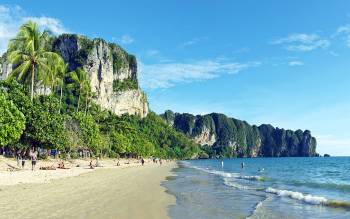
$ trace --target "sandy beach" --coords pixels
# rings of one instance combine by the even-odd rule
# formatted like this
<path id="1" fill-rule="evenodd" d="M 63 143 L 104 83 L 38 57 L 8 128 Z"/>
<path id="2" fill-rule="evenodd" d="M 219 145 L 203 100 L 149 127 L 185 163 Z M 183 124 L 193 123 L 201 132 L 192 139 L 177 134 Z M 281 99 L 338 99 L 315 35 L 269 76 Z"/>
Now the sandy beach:
<path id="1" fill-rule="evenodd" d="M 77 164 L 71 164 L 72 168 L 68 170 L 52 170 L 48 171 L 40 170 L 33 171 L 29 170 L 13 171 L 14 172 L 0 170 L 0 210 L 2 218 L 168 218 L 167 210 L 169 205 L 175 204 L 175 197 L 167 193 L 160 183 L 168 176 L 171 175 L 171 170 L 176 166 L 176 162 L 163 163 L 162 166 L 148 162 L 143 166 L 135 160 L 131 161 L 121 160 L 121 166 L 114 166 L 115 161 L 101 161 L 103 167 L 90 170 L 85 166 L 87 161 L 77 161 L 83 163 L 77 167 L 72 167 Z"/>

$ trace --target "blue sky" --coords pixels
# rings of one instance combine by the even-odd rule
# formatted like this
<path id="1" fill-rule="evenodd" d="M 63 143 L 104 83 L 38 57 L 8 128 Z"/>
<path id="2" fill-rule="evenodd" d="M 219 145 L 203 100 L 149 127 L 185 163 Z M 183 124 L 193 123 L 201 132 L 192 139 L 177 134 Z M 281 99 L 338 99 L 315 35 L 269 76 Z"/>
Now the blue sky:
<path id="1" fill-rule="evenodd" d="M 253 124 L 270 123 L 275 126 L 291 129 L 309 129 L 318 138 L 318 152 L 336 155 L 350 155 L 350 135 L 348 127 L 350 123 L 350 2 L 345 0 L 328 1 L 324 0 L 291 0 L 287 1 L 273 0 L 261 1 L 257 0 L 225 1 L 163 1 L 159 0 L 145 1 L 60 1 L 53 4 L 48 1 L 0 1 L 0 51 L 4 51 L 8 39 L 14 36 L 20 23 L 28 19 L 34 19 L 43 27 L 51 29 L 55 33 L 69 32 L 82 34 L 91 37 L 100 37 L 120 44 L 130 52 L 137 56 L 139 64 L 139 76 L 142 87 L 148 95 L 151 109 L 159 114 L 168 109 L 178 112 L 188 112 L 196 114 L 219 112 L 247 121 Z"/>

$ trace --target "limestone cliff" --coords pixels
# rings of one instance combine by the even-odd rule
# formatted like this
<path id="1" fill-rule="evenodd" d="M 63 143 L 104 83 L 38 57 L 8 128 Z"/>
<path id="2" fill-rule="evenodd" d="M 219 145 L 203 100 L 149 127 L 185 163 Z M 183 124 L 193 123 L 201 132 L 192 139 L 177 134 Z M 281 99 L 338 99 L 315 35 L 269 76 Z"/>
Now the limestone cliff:
<path id="1" fill-rule="evenodd" d="M 109 43 L 102 39 L 89 39 L 83 36 L 72 34 L 64 34 L 57 37 L 52 37 L 48 48 L 60 54 L 64 60 L 68 65 L 68 70 L 72 71 L 79 67 L 83 68 L 89 75 L 92 92 L 94 93 L 94 102 L 103 108 L 111 111 L 118 115 L 127 114 L 132 114 L 144 117 L 148 114 L 148 105 L 146 96 L 139 87 L 137 79 L 137 65 L 136 58 L 128 53 L 116 44 Z M 7 62 L 5 53 L 0 59 L 0 79 L 5 79 L 11 71 L 12 65 Z M 42 89 L 44 88 L 38 84 L 35 90 L 36 93 L 42 94 L 46 94 L 51 91 Z"/>
<path id="2" fill-rule="evenodd" d="M 137 76 L 137 67 L 136 58 L 129 54 L 116 44 L 108 43 L 101 39 L 95 39 L 91 40 L 82 36 L 69 34 L 65 34 L 58 37 L 54 42 L 53 49 L 61 55 L 68 64 L 70 72 L 78 67 L 82 67 L 88 74 L 90 78 L 92 91 L 96 94 L 95 102 L 104 108 L 112 111 L 118 115 L 121 115 L 126 113 L 138 115 L 142 117 L 146 116 L 148 112 L 148 106 L 145 94 L 141 90 L 138 85 Z M 117 83 L 122 86 L 116 87 Z"/>
<path id="3" fill-rule="evenodd" d="M 167 122 L 177 130 L 182 132 L 193 139 L 198 143 L 209 148 L 212 156 L 247 157 L 275 157 L 298 156 L 316 156 L 316 139 L 311 136 L 311 132 L 307 130 L 303 131 L 299 130 L 295 131 L 275 128 L 273 126 L 264 124 L 259 126 L 251 125 L 244 121 L 238 120 L 233 118 L 229 118 L 222 114 L 214 113 L 206 115 L 199 115 L 195 116 L 187 113 L 181 114 L 170 111 L 166 111 L 162 116 Z"/>
<path id="4" fill-rule="evenodd" d="M 9 75 L 12 70 L 12 66 L 11 64 L 7 62 L 6 57 L 6 53 L 1 56 L 3 57 L 0 57 L 0 80 L 4 80 Z"/>

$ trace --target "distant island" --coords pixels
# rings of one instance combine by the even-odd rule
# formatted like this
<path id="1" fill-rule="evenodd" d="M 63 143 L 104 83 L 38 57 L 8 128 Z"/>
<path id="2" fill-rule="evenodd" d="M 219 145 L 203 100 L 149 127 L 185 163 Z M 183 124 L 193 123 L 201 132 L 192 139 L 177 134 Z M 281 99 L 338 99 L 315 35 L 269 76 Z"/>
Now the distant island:
<path id="1" fill-rule="evenodd" d="M 87 150 L 92 156 L 113 157 L 151 157 L 186 159 L 226 157 L 275 157 L 298 156 L 316 156 L 316 140 L 309 131 L 294 131 L 275 128 L 270 125 L 255 126 L 243 121 L 227 117 L 223 114 L 215 113 L 204 115 L 179 114 L 168 111 L 159 116 L 150 111 L 146 95 L 141 89 L 138 82 L 137 61 L 135 56 L 128 53 L 118 45 L 101 39 L 90 39 L 84 36 L 73 34 L 52 35 L 47 32 L 40 32 L 37 24 L 30 21 L 22 25 L 16 38 L 11 41 L 7 51 L 0 59 L 0 101 L 3 114 L 1 120 L 0 144 L 2 153 L 13 156 L 17 152 L 26 155 L 31 147 L 39 148 L 40 152 L 48 150 L 59 150 L 63 156 L 77 157 L 78 151 Z"/>

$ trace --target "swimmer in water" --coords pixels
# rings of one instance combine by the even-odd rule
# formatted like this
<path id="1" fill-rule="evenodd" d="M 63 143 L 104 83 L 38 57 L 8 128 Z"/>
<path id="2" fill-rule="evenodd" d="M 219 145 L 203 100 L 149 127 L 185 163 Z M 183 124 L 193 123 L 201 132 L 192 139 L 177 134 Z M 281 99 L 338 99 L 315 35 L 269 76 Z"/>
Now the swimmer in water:
<path id="1" fill-rule="evenodd" d="M 221 161 L 221 166 L 224 167 L 224 163 L 225 162 Z"/>
<path id="2" fill-rule="evenodd" d="M 241 168 L 243 169 L 245 164 L 244 163 L 243 161 L 241 164 Z"/>

